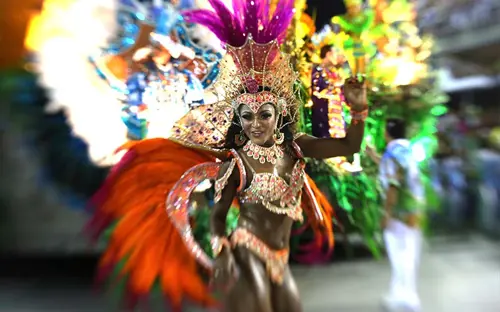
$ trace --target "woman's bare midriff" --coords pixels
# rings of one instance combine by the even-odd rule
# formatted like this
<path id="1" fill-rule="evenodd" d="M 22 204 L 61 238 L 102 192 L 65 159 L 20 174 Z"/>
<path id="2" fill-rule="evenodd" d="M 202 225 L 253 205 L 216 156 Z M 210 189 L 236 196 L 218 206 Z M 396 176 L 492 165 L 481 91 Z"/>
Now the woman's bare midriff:
<path id="1" fill-rule="evenodd" d="M 252 233 L 258 238 L 268 245 L 271 249 L 278 250 L 288 248 L 291 228 L 294 221 L 285 215 L 279 215 L 268 210 L 260 204 L 245 204 L 240 206 L 240 213 L 238 226 L 246 229 Z"/>

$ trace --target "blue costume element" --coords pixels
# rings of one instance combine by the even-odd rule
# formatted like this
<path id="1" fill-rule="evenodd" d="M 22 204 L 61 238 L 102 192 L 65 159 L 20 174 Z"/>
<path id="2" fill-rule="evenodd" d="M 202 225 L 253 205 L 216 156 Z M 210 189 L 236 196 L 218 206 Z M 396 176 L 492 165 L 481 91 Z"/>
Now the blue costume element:
<path id="1" fill-rule="evenodd" d="M 183 73 L 187 78 L 187 82 L 188 92 L 186 93 L 185 100 L 188 105 L 192 108 L 204 104 L 204 87 L 202 83 L 192 72 L 185 69 L 179 72 Z"/>
<path id="2" fill-rule="evenodd" d="M 140 112 L 132 110 L 131 107 L 124 107 L 122 110 L 122 120 L 127 127 L 128 130 L 127 135 L 128 139 L 133 140 L 140 140 L 145 139 L 148 133 L 148 123 L 147 119 L 143 117 L 139 114 Z"/>
<path id="3" fill-rule="evenodd" d="M 179 10 L 183 10 L 192 9 L 195 7 L 195 0 L 180 0 L 177 6 Z"/>
<path id="4" fill-rule="evenodd" d="M 131 106 L 138 106 L 144 104 L 143 95 L 147 87 L 148 83 L 147 78 L 145 73 L 140 72 L 133 75 L 127 80 L 127 90 L 128 88 L 127 104 Z"/>
<path id="5" fill-rule="evenodd" d="M 210 48 L 203 48 L 193 42 L 193 41 L 188 34 L 188 31 L 195 25 L 186 24 L 181 17 L 178 24 L 174 27 L 173 32 L 179 40 L 181 44 L 192 49 L 197 56 L 201 57 L 203 61 L 207 64 L 208 71 L 204 78 L 200 80 L 203 88 L 207 88 L 213 83 L 219 72 L 219 62 L 222 58 L 222 54 Z"/>
<path id="6" fill-rule="evenodd" d="M 161 34 L 165 35 L 169 35 L 176 24 L 182 19 L 179 13 L 170 5 L 166 5 L 162 7 L 158 7 L 152 6 L 150 9 L 150 14 L 155 22 L 156 27 L 155 32 Z"/>
<path id="7" fill-rule="evenodd" d="M 153 103 L 159 99 L 170 98 L 162 93 L 170 92 L 180 92 L 184 95 L 177 94 L 170 97 L 173 101 L 173 105 L 178 104 L 192 108 L 203 104 L 204 89 L 208 87 L 213 83 L 219 72 L 219 62 L 223 55 L 210 48 L 201 47 L 190 38 L 190 31 L 196 26 L 186 24 L 176 8 L 167 2 L 160 5 L 139 3 L 133 0 L 121 0 L 118 18 L 118 23 L 121 29 L 115 41 L 98 57 L 89 57 L 100 77 L 107 81 L 111 88 L 117 91 L 120 99 L 125 103 L 122 112 L 122 120 L 127 126 L 129 139 L 138 140 L 145 138 L 148 133 L 148 121 L 146 115 L 149 105 L 155 104 L 158 108 L 163 104 Z M 124 83 L 109 76 L 99 63 L 99 59 L 107 55 L 116 55 L 132 47 L 140 31 L 140 25 L 144 23 L 155 25 L 155 33 L 161 35 L 168 36 L 172 35 L 182 45 L 193 50 L 196 58 L 200 59 L 206 64 L 206 73 L 201 79 L 188 69 L 178 69 L 175 65 L 177 60 L 171 59 L 172 66 L 167 72 L 162 72 L 157 65 L 151 62 L 144 64 L 146 73 L 141 72 L 130 75 Z M 184 76 L 182 80 L 186 80 L 183 91 L 176 88 L 162 88 L 158 86 L 160 81 L 166 80 L 168 86 L 179 80 L 179 76 Z M 178 4 L 178 9 L 190 9 L 194 7 L 193 0 L 183 0 Z M 180 97 L 184 103 L 179 103 Z M 148 86 L 155 83 L 154 87 Z"/>
<path id="8" fill-rule="evenodd" d="M 146 109 L 143 97 L 148 85 L 147 78 L 145 73 L 140 72 L 130 76 L 127 82 L 127 87 L 128 91 L 126 105 L 122 110 L 122 120 L 127 127 L 128 131 L 127 135 L 130 140 L 139 140 L 144 139 L 147 135 L 148 123 L 146 118 L 140 114 L 142 110 Z"/>
<path id="9" fill-rule="evenodd" d="M 391 184 L 399 189 L 398 201 L 394 209 L 393 214 L 398 217 L 410 212 L 420 212 L 425 199 L 425 190 L 420 176 L 420 172 L 418 162 L 414 159 L 410 142 L 405 139 L 397 139 L 389 143 L 382 157 L 380 165 L 380 178 L 382 187 L 386 192 Z"/>

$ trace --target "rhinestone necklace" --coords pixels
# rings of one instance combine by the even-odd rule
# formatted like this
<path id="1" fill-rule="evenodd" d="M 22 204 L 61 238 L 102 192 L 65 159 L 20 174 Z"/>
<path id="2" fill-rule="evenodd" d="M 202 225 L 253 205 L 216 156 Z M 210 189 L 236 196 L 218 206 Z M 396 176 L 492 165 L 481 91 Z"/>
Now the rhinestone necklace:
<path id="1" fill-rule="evenodd" d="M 249 139 L 245 145 L 244 145 L 243 149 L 249 157 L 254 158 L 252 159 L 257 160 L 262 164 L 267 162 L 275 165 L 277 162 L 277 160 L 283 158 L 284 153 L 281 147 L 275 144 L 270 147 L 263 147 L 253 143 Z"/>

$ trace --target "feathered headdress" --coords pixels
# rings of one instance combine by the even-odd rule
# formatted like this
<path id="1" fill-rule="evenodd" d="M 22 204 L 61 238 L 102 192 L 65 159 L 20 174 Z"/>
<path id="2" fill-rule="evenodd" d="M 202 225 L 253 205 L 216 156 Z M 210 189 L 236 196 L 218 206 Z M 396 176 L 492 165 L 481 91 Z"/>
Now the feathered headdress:
<path id="1" fill-rule="evenodd" d="M 186 22 L 200 24 L 205 26 L 211 30 L 221 41 L 232 47 L 241 47 L 245 45 L 249 37 L 256 43 L 261 44 L 266 44 L 276 40 L 282 40 L 295 12 L 293 0 L 283 0 L 271 15 L 268 1 L 264 0 L 232 0 L 233 11 L 231 12 L 221 0 L 208 0 L 214 11 L 202 9 L 182 12 Z"/>
<path id="2" fill-rule="evenodd" d="M 281 116 L 288 116 L 290 122 L 295 122 L 297 118 L 297 103 L 293 85 L 297 78 L 296 74 L 290 64 L 289 56 L 281 52 L 279 46 L 292 19 L 295 11 L 293 0 L 282 0 L 271 13 L 267 0 L 232 0 L 232 11 L 220 0 L 208 0 L 214 11 L 206 10 L 195 10 L 182 12 L 186 22 L 200 24 L 210 29 L 226 46 L 227 54 L 221 62 L 219 75 L 215 87 L 218 98 L 218 102 L 190 112 L 174 126 L 172 139 L 176 139 L 182 142 L 219 148 L 225 145 L 225 136 L 239 105 L 244 104 L 255 110 L 270 99 L 276 106 Z M 199 128 L 198 132 L 192 131 L 193 127 Z M 281 127 L 286 126 L 282 122 Z"/>

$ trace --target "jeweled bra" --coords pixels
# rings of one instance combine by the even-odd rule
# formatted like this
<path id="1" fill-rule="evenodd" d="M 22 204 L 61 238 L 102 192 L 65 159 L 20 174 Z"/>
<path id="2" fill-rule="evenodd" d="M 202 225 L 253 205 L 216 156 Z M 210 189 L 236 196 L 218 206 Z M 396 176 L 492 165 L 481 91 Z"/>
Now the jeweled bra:
<path id="1" fill-rule="evenodd" d="M 252 173 L 252 180 L 249 187 L 242 191 L 238 196 L 241 203 L 261 203 L 265 208 L 274 213 L 286 215 L 292 219 L 298 221 L 303 221 L 301 205 L 301 198 L 302 188 L 304 184 L 304 166 L 302 160 L 297 160 L 293 169 L 289 184 L 283 178 L 276 174 L 267 172 L 258 173 L 250 166 Z"/>
<path id="2" fill-rule="evenodd" d="M 305 163 L 299 148 L 294 142 L 293 146 L 299 157 L 293 168 L 289 183 L 275 173 L 265 172 L 256 172 L 251 165 L 234 151 L 232 159 L 228 168 L 224 175 L 216 181 L 215 186 L 216 191 L 215 198 L 215 202 L 220 201 L 222 190 L 227 184 L 228 180 L 236 165 L 237 165 L 240 172 L 240 181 L 243 185 L 240 189 L 245 186 L 247 174 L 243 163 L 246 162 L 252 173 L 252 179 L 250 185 L 238 193 L 237 197 L 241 203 L 251 203 L 262 204 L 265 208 L 274 213 L 286 215 L 296 221 L 303 221 L 301 202 L 302 189 L 304 185 Z"/>

